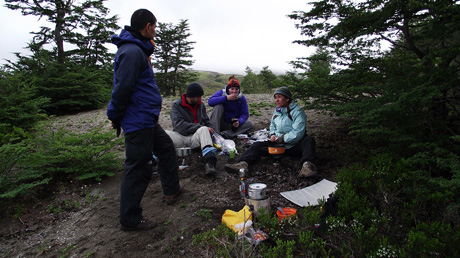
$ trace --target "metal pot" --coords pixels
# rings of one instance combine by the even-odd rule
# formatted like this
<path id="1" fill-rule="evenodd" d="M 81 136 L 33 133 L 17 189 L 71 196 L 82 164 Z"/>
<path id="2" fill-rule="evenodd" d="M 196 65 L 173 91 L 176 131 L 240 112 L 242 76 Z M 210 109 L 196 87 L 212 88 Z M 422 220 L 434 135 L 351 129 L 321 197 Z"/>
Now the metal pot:
<path id="1" fill-rule="evenodd" d="M 285 152 L 285 148 L 284 144 L 273 144 L 269 146 L 268 149 L 269 154 L 283 154 Z"/>
<path id="2" fill-rule="evenodd" d="M 251 199 L 259 200 L 264 199 L 267 197 L 267 193 L 266 192 L 267 188 L 266 184 L 260 183 L 253 183 L 255 184 L 250 184 L 248 188 L 248 197 Z"/>
<path id="3" fill-rule="evenodd" d="M 192 152 L 190 147 L 184 147 L 182 148 L 176 148 L 176 155 L 180 157 L 190 156 Z"/>

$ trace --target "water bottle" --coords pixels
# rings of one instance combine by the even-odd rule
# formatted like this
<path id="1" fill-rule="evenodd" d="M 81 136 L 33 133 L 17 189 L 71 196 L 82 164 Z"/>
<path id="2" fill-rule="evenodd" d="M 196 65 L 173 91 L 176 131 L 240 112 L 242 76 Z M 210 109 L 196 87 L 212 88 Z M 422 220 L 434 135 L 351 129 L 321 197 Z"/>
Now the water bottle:
<path id="1" fill-rule="evenodd" d="M 231 159 L 235 158 L 235 149 L 230 150 L 230 154 L 229 152 L 230 155 L 229 155 Z"/>
<path id="2" fill-rule="evenodd" d="M 246 197 L 247 191 L 247 186 L 245 180 L 245 172 L 244 168 L 242 168 L 239 170 L 240 184 L 239 188 L 241 196 L 244 199 Z"/>

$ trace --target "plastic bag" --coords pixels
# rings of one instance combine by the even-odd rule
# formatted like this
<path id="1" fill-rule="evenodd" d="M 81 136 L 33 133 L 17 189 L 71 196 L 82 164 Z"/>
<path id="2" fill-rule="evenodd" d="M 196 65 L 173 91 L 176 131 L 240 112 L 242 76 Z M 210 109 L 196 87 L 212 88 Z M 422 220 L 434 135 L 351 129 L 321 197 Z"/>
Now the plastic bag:
<path id="1" fill-rule="evenodd" d="M 236 146 L 234 141 L 232 140 L 227 140 L 229 139 L 225 140 L 224 140 L 222 144 L 222 152 L 226 153 L 227 154 L 231 152 L 229 151 L 236 149 Z"/>
<path id="2" fill-rule="evenodd" d="M 221 136 L 221 135 L 216 132 L 215 131 L 212 135 L 212 137 L 213 143 L 215 148 L 220 150 L 221 148 L 222 150 L 222 145 L 225 140 L 225 138 Z"/>
<path id="3" fill-rule="evenodd" d="M 236 212 L 231 210 L 226 210 L 222 217 L 222 222 L 226 224 L 228 228 L 229 228 L 241 235 L 244 233 L 242 232 L 247 232 L 252 225 L 252 214 L 249 208 L 246 204 L 241 211 Z"/>
<path id="4" fill-rule="evenodd" d="M 251 137 L 253 140 L 260 141 L 265 141 L 269 139 L 269 134 L 270 132 L 265 128 L 260 130 L 259 130 L 253 133 Z"/>

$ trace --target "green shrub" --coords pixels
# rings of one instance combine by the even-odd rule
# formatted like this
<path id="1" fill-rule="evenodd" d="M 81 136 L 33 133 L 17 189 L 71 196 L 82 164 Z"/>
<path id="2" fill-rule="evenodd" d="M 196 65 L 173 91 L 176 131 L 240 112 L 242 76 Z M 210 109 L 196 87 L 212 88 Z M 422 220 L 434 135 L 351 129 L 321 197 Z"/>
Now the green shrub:
<path id="1" fill-rule="evenodd" d="M 235 232 L 230 229 L 224 224 L 220 224 L 220 225 L 213 229 L 204 232 L 199 234 L 193 235 L 192 245 L 202 251 L 208 254 L 209 257 L 242 257 L 244 252 L 245 256 L 243 257 L 251 257 L 247 255 L 250 255 L 253 251 L 253 249 L 249 243 L 245 240 L 239 241 Z"/>
<path id="2" fill-rule="evenodd" d="M 263 257 L 270 258 L 276 258 L 283 257 L 290 258 L 294 257 L 295 241 L 293 240 L 288 240 L 284 241 L 280 239 L 276 240 L 276 245 L 272 246 L 262 245 L 260 249 L 260 253 Z"/>
<path id="3" fill-rule="evenodd" d="M 3 69 L 0 72 L 0 145 L 10 142 L 15 142 L 19 141 L 27 136 L 27 131 L 31 129 L 38 121 L 46 117 L 42 107 L 48 103 L 48 99 L 45 97 L 36 97 L 34 94 L 35 89 L 34 84 L 28 82 L 28 73 L 21 71 L 7 71 Z"/>
<path id="4" fill-rule="evenodd" d="M 110 97 L 110 93 L 112 85 L 107 74 L 111 74 L 111 71 L 89 67 L 83 67 L 70 63 L 64 65 L 57 63 L 50 63 L 47 67 L 42 70 L 40 74 L 35 75 L 34 82 L 36 86 L 36 95 L 45 97 L 51 100 L 49 104 L 45 105 L 44 108 L 49 114 L 57 115 L 100 108 L 106 104 Z"/>
<path id="5" fill-rule="evenodd" d="M 432 178 L 421 171 L 411 171 L 408 161 L 400 162 L 393 160 L 387 156 L 377 156 L 371 160 L 368 166 L 356 166 L 341 170 L 338 175 L 339 185 L 335 195 L 339 198 L 338 209 L 338 216 L 327 218 L 328 229 L 326 234 L 332 246 L 342 246 L 336 255 L 345 256 L 351 254 L 360 257 L 368 256 L 373 257 L 410 257 L 437 256 L 450 257 L 455 256 L 456 252 L 451 246 L 457 246 L 460 242 L 459 224 L 454 219 L 451 209 L 456 210 L 459 202 L 450 198 L 456 197 L 450 179 Z"/>
<path id="6" fill-rule="evenodd" d="M 39 127 L 35 136 L 16 144 L 10 144 L 0 147 L 0 152 L 4 158 L 0 161 L 0 168 L 2 168 L 2 172 L 0 180 L 0 198 L 10 199 L 19 196 L 26 195 L 32 191 L 49 184 L 55 180 L 64 180 L 70 178 L 74 178 L 78 180 L 96 180 L 100 181 L 104 176 L 112 176 L 114 170 L 120 169 L 121 165 L 120 159 L 117 154 L 111 151 L 114 146 L 120 143 L 120 140 L 113 140 L 113 132 L 103 132 L 99 129 L 95 128 L 89 132 L 80 135 L 61 129 L 54 130 L 44 125 Z"/>

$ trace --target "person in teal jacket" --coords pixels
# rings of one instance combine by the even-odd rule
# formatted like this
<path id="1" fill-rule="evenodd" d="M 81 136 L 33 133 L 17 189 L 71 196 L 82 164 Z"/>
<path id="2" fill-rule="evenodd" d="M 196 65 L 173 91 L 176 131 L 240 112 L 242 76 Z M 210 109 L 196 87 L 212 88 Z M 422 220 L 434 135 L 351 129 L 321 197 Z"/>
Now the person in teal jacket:
<path id="1" fill-rule="evenodd" d="M 317 175 L 317 169 L 314 163 L 316 148 L 316 143 L 314 139 L 306 133 L 306 124 L 307 118 L 304 111 L 297 105 L 287 87 L 282 87 L 275 90 L 274 96 L 276 108 L 270 122 L 270 136 L 268 141 L 254 143 L 246 150 L 238 161 L 238 163 L 225 165 L 226 172 L 234 173 L 238 172 L 242 168 L 249 172 L 248 167 L 259 160 L 261 156 L 268 156 L 267 148 L 274 143 L 284 144 L 285 148 L 285 155 L 300 157 L 302 166 L 299 173 L 299 177 L 311 177 Z"/>

